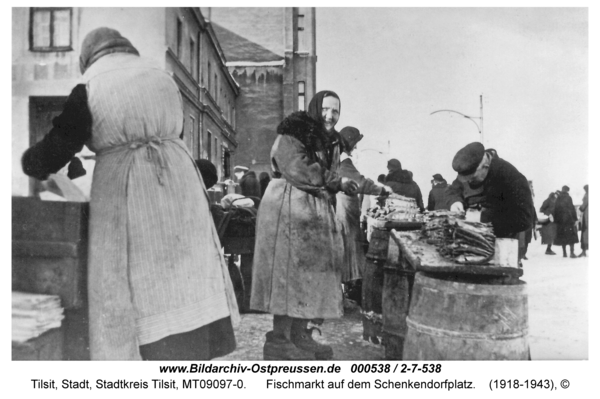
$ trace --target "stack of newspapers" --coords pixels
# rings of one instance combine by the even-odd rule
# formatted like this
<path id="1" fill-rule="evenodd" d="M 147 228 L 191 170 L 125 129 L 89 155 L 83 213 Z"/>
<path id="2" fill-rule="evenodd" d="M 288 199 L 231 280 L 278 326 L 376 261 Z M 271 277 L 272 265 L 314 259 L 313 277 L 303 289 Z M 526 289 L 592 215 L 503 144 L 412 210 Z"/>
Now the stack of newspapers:
<path id="1" fill-rule="evenodd" d="M 19 342 L 23 342 L 36 337 L 51 329 L 60 327 L 64 316 L 59 297 L 55 295 L 47 295 L 26 293 L 15 291 L 12 292 L 12 341 Z"/>

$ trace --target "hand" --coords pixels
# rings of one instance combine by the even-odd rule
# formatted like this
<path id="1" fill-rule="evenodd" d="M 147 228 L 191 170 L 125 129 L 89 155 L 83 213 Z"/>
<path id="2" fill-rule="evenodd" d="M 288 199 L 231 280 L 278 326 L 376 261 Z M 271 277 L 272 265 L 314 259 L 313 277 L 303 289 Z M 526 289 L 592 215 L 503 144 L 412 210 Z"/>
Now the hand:
<path id="1" fill-rule="evenodd" d="M 554 218 L 552 214 L 550 215 L 549 216 L 549 220 L 550 222 L 554 222 Z"/>
<path id="2" fill-rule="evenodd" d="M 383 186 L 382 189 L 381 196 L 388 196 L 394 193 L 391 187 L 387 186 Z"/>
<path id="3" fill-rule="evenodd" d="M 355 195 L 358 188 L 358 184 L 355 181 L 348 178 L 342 177 L 341 182 L 341 191 L 348 195 Z"/>
<path id="4" fill-rule="evenodd" d="M 458 201 L 451 205 L 450 210 L 452 212 L 463 213 L 465 212 L 463 203 Z"/>

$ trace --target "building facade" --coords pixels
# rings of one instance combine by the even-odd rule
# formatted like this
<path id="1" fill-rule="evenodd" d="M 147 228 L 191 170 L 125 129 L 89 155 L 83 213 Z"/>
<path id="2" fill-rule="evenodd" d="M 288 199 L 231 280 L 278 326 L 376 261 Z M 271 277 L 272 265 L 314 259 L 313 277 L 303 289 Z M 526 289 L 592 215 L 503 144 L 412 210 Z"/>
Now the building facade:
<path id="1" fill-rule="evenodd" d="M 241 89 L 226 66 L 226 60 L 213 29 L 199 8 L 12 8 L 12 149 L 13 161 L 12 194 L 20 196 L 34 195 L 40 187 L 21 172 L 20 159 L 24 151 L 39 140 L 50 130 L 52 119 L 61 112 L 64 102 L 74 86 L 80 82 L 79 60 L 80 44 L 87 33 L 96 28 L 104 26 L 116 29 L 136 47 L 142 56 L 153 60 L 172 74 L 181 91 L 185 116 L 183 138 L 194 158 L 205 158 L 214 163 L 222 180 L 231 176 L 231 155 L 238 147 L 235 128 L 236 101 Z M 80 154 L 88 175 L 73 181 L 88 195 L 94 162 L 92 153 L 86 149 Z"/>
<path id="2" fill-rule="evenodd" d="M 282 8 L 202 8 L 203 13 L 210 21 L 226 56 L 228 69 L 241 88 L 237 103 L 236 115 L 237 137 L 241 149 L 234 154 L 234 164 L 248 167 L 258 173 L 271 171 L 270 162 L 270 151 L 276 136 L 276 128 L 284 117 L 297 110 L 305 110 L 316 89 L 316 20 L 314 8 L 290 7 Z"/>

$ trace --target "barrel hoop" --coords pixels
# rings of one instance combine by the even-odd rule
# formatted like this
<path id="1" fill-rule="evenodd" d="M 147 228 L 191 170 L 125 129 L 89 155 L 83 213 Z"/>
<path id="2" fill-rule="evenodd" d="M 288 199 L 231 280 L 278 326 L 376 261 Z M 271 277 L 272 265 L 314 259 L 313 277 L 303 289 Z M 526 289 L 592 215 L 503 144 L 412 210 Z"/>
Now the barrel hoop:
<path id="1" fill-rule="evenodd" d="M 509 340 L 524 337 L 528 335 L 527 329 L 515 333 L 507 334 L 480 333 L 468 332 L 460 332 L 426 326 L 416 322 L 407 317 L 406 320 L 408 327 L 420 333 L 433 336 L 458 338 L 476 340 Z"/>

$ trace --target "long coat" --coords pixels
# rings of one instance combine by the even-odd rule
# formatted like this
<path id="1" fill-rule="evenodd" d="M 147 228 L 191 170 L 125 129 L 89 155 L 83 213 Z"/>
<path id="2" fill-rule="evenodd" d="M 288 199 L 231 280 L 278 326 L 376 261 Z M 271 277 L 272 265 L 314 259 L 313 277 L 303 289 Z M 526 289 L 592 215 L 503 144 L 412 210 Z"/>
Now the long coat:
<path id="1" fill-rule="evenodd" d="M 410 171 L 398 169 L 389 173 L 385 179 L 385 184 L 391 188 L 394 193 L 410 198 L 415 198 L 417 205 L 421 211 L 425 210 L 421 191 L 417 183 L 413 179 Z"/>
<path id="2" fill-rule="evenodd" d="M 447 203 L 446 195 L 445 195 L 448 185 L 448 184 L 444 182 L 436 185 L 432 188 L 429 194 L 428 199 L 428 203 L 427 210 L 431 211 L 436 210 L 446 210 L 450 208 L 450 204 Z"/>
<path id="3" fill-rule="evenodd" d="M 189 152 L 179 137 L 183 119 L 181 97 L 176 84 L 166 72 L 133 55 L 117 53 L 103 56 L 87 70 L 84 76 L 85 85 L 76 86 L 91 116 L 90 125 L 67 131 L 57 147 L 67 148 L 79 130 L 89 131 L 87 145 L 97 156 L 91 192 L 89 231 L 88 284 L 90 351 L 93 360 L 119 360 L 140 359 L 139 346 L 153 343 L 169 336 L 191 331 L 229 317 L 233 320 L 239 320 L 234 293 L 216 231 L 209 212 L 209 199 L 200 174 Z M 47 143 L 43 142 L 27 151 L 23 158 L 24 167 L 44 157 L 35 156 Z M 61 115 L 55 125 L 64 129 L 74 126 L 76 118 L 66 119 Z"/>
<path id="4" fill-rule="evenodd" d="M 343 315 L 341 282 L 343 247 L 340 225 L 336 220 L 334 207 L 335 195 L 340 189 L 341 179 L 338 175 L 340 148 L 339 143 L 334 143 L 329 154 L 307 137 L 322 127 L 321 123 L 314 121 L 306 112 L 297 112 L 287 117 L 278 128 L 278 134 L 271 151 L 272 167 L 275 178 L 269 183 L 258 210 L 250 308 L 274 314 L 306 319 L 319 318 L 335 318 Z"/>
<path id="5" fill-rule="evenodd" d="M 359 196 L 349 196 L 340 191 L 337 196 L 336 216 L 341 224 L 344 244 L 344 255 L 342 275 L 342 281 L 345 282 L 361 278 L 364 268 L 365 256 L 363 246 L 364 239 L 362 231 L 360 228 L 360 219 L 361 213 Z M 361 175 L 352 162 L 352 158 L 348 157 L 341 161 L 340 166 L 339 175 L 354 180 L 358 185 L 357 194 L 377 195 L 381 193 L 383 186 Z"/>
<path id="6" fill-rule="evenodd" d="M 556 237 L 556 233 L 557 227 L 556 223 L 549 221 L 543 225 L 540 231 L 541 235 L 541 243 L 544 245 L 552 245 Z M 554 214 L 555 204 L 556 198 L 547 198 L 543 203 L 540 209 L 540 212 L 547 216 L 551 215 L 554 219 Z"/>
<path id="7" fill-rule="evenodd" d="M 496 236 L 502 238 L 517 238 L 517 234 L 532 228 L 535 217 L 532 196 L 528 181 L 515 167 L 508 162 L 498 157 L 494 151 L 488 150 L 493 155 L 487 176 L 483 183 L 481 204 L 485 209 L 482 213 L 482 221 L 491 222 Z M 456 179 L 448 189 L 446 193 L 448 197 L 448 203 L 452 204 L 458 201 L 465 202 L 465 188 L 463 183 Z"/>
<path id="8" fill-rule="evenodd" d="M 581 246 L 582 250 L 587 250 L 589 243 L 588 239 L 589 223 L 589 218 L 588 195 L 587 191 L 584 196 L 582 205 L 579 207 L 582 212 L 581 229 Z"/>
<path id="9" fill-rule="evenodd" d="M 573 204 L 572 199 L 568 193 L 562 192 L 558 195 L 555 205 L 554 218 L 557 225 L 557 234 L 553 245 L 571 245 L 579 242 L 575 223 L 578 219 L 576 210 Z"/>

